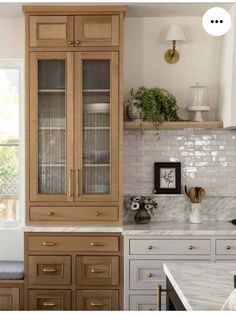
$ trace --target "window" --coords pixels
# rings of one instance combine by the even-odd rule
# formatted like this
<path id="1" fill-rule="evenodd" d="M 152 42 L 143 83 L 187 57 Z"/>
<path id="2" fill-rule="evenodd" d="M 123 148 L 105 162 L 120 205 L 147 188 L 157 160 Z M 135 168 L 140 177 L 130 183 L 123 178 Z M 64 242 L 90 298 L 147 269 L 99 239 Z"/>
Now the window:
<path id="1" fill-rule="evenodd" d="M 21 83 L 22 67 L 20 61 L 12 60 L 0 60 L 0 223 L 17 223 L 20 219 L 20 184 L 20 154 L 21 150 L 20 145 L 20 107 L 22 94 L 21 91 Z"/>

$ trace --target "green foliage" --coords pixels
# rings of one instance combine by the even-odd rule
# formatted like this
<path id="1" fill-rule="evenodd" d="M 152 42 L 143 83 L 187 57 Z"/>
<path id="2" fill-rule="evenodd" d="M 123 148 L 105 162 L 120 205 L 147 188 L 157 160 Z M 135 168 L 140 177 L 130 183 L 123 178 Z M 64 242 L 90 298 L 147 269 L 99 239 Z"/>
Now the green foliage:
<path id="1" fill-rule="evenodd" d="M 140 112 L 141 120 L 140 129 L 143 134 L 143 122 L 146 121 L 153 122 L 155 125 L 158 134 L 159 128 L 159 124 L 164 121 L 182 121 L 178 114 L 178 109 L 177 101 L 174 95 L 167 91 L 167 90 L 156 87 L 154 88 L 148 88 L 141 86 L 143 87 L 139 87 L 137 91 L 133 89 L 130 90 L 128 98 L 126 105 L 131 105 L 135 99 L 138 102 L 134 102 L 134 106 L 138 108 Z"/>
<path id="2" fill-rule="evenodd" d="M 18 148 L 16 147 L 10 147 L 0 146 L 0 184 L 1 184 L 8 180 L 10 178 L 19 176 L 18 175 Z"/>

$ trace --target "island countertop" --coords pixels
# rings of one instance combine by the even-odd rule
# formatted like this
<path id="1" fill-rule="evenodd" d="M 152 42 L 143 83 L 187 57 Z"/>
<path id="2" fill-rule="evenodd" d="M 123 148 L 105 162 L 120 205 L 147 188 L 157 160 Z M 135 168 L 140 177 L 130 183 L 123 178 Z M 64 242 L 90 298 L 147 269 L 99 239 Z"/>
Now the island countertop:
<path id="1" fill-rule="evenodd" d="M 182 263 L 164 263 L 163 268 L 166 275 L 178 295 L 186 310 L 207 311 L 219 311 L 234 288 L 234 275 L 236 275 L 236 263 L 202 263 L 198 262 L 186 263 L 180 262 Z"/>

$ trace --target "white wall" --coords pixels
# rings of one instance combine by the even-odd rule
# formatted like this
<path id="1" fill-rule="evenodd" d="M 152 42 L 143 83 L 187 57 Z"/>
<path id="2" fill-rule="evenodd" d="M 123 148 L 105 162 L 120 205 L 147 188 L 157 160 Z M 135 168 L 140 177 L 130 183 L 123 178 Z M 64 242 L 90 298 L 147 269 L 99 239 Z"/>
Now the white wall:
<path id="1" fill-rule="evenodd" d="M 24 59 L 24 19 L 0 19 L 0 59 Z M 0 260 L 23 260 L 23 231 L 20 229 L 6 229 L 0 228 Z"/>
<path id="2" fill-rule="evenodd" d="M 219 76 L 222 38 L 208 35 L 201 26 L 201 17 L 167 17 L 131 18 L 125 18 L 125 40 L 124 63 L 124 75 L 125 99 L 127 96 L 128 92 L 131 87 L 136 87 L 140 85 L 144 85 L 149 87 L 158 86 L 166 89 L 173 93 L 177 98 L 179 106 L 184 109 L 187 105 L 187 100 L 188 88 L 198 82 L 208 86 L 209 92 L 210 106 L 212 110 L 208 117 L 214 120 L 216 109 L 218 102 Z M 169 47 L 162 43 L 162 39 L 170 23 L 178 23 L 183 26 L 187 39 L 187 43 L 176 48 L 180 53 L 180 59 L 178 63 L 174 65 L 167 64 L 162 56 Z"/>

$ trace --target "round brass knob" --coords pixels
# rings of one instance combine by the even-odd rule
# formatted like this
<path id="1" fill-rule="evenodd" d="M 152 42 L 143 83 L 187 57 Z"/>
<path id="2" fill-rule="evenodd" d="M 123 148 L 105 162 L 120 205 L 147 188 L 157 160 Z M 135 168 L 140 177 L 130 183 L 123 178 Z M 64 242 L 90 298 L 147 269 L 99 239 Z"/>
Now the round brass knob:
<path id="1" fill-rule="evenodd" d="M 81 42 L 78 40 L 76 40 L 75 43 L 75 45 L 79 45 Z"/>
<path id="2" fill-rule="evenodd" d="M 101 212 L 98 211 L 94 214 L 97 216 L 101 215 Z"/>
<path id="3" fill-rule="evenodd" d="M 68 43 L 69 46 L 72 46 L 73 45 L 73 41 L 69 40 Z"/>
<path id="4" fill-rule="evenodd" d="M 226 248 L 228 250 L 232 249 L 231 248 L 231 246 L 227 245 Z"/>
<path id="5" fill-rule="evenodd" d="M 192 244 L 191 246 L 190 244 L 188 247 L 189 250 L 192 250 L 193 248 Z"/>
<path id="6" fill-rule="evenodd" d="M 51 211 L 49 211 L 48 214 L 48 216 L 52 216 L 54 213 Z"/>
<path id="7" fill-rule="evenodd" d="M 151 273 L 149 273 L 148 276 L 150 278 L 154 275 Z"/>
<path id="8" fill-rule="evenodd" d="M 150 244 L 148 247 L 149 251 L 150 250 L 153 248 Z"/>

